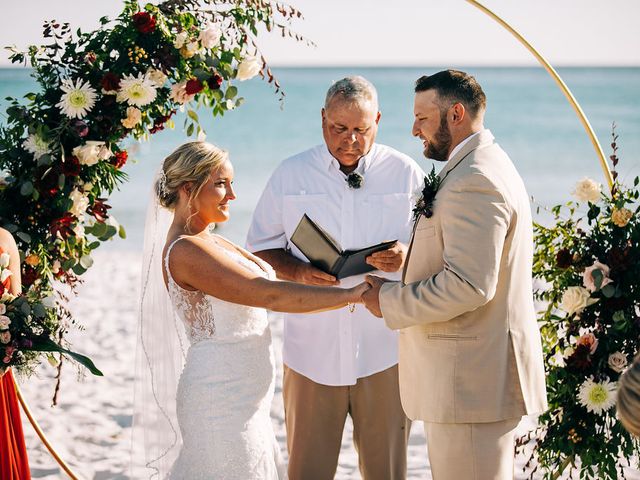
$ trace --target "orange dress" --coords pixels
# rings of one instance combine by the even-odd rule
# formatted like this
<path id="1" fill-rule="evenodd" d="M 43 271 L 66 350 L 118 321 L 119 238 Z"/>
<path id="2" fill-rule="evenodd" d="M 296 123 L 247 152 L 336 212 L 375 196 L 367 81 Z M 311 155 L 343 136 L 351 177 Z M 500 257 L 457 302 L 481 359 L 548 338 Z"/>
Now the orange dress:
<path id="1" fill-rule="evenodd" d="M 8 370 L 0 379 L 0 480 L 27 480 L 31 478 L 23 432 L 18 401 L 12 371 Z M 0 254 L 4 251 L 0 247 Z"/>

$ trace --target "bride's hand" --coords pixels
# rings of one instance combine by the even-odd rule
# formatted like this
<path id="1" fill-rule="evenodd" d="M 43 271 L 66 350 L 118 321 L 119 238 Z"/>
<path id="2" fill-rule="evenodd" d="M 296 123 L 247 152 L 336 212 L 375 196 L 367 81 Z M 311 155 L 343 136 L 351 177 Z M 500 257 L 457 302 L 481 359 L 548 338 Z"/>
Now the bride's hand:
<path id="1" fill-rule="evenodd" d="M 352 303 L 363 303 L 362 295 L 372 287 L 367 283 L 362 281 L 362 283 L 353 287 L 349 289 L 353 295 L 352 299 L 349 301 Z"/>

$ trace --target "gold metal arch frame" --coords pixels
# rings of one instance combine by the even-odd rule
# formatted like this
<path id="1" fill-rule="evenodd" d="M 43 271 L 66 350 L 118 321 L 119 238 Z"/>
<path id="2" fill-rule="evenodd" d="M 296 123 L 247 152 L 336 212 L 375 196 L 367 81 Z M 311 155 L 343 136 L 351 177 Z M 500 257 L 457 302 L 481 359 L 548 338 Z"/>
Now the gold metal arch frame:
<path id="1" fill-rule="evenodd" d="M 522 35 L 496 14 L 476 0 L 464 0 L 476 7 L 498 23 L 508 31 L 522 44 L 529 50 L 555 81 L 571 105 L 587 133 L 599 159 L 601 167 L 608 184 L 610 191 L 613 186 L 613 178 L 604 153 L 600 144 L 585 114 L 575 98 L 567 86 L 555 70 L 549 63 Z"/>
<path id="2" fill-rule="evenodd" d="M 610 189 L 613 187 L 613 179 L 605 155 L 595 134 L 586 116 L 574 96 L 561 78 L 555 70 L 549 63 L 522 35 L 496 14 L 476 0 L 464 0 L 485 13 L 513 35 L 516 39 L 528 49 L 551 76 L 555 81 L 571 105 L 587 133 L 599 159 L 601 167 Z M 16 382 L 15 384 L 16 390 L 21 405 L 29 421 L 45 446 L 70 479 L 77 480 L 78 478 L 52 447 L 33 416 Z"/>

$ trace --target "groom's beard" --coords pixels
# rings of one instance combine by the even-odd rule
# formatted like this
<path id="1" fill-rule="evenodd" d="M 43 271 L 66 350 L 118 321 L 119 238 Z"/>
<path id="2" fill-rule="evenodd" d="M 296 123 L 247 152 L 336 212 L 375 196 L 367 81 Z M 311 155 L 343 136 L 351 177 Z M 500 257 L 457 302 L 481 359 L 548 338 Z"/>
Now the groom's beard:
<path id="1" fill-rule="evenodd" d="M 434 140 L 429 142 L 425 151 L 424 154 L 427 158 L 439 161 L 447 161 L 451 143 L 451 135 L 447 125 L 446 114 L 446 110 L 441 116 L 441 120 L 439 128 L 435 135 Z"/>

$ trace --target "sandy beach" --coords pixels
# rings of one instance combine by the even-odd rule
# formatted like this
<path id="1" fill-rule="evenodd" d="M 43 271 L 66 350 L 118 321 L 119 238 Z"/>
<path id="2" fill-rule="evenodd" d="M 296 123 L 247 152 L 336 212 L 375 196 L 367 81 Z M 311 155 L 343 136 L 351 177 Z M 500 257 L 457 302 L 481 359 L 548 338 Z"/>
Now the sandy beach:
<path id="1" fill-rule="evenodd" d="M 85 331 L 72 327 L 69 336 L 74 349 L 90 356 L 104 373 L 105 377 L 97 377 L 81 372 L 69 362 L 63 370 L 62 382 L 57 407 L 51 407 L 56 370 L 48 364 L 42 365 L 35 376 L 20 382 L 24 394 L 36 418 L 52 444 L 80 478 L 98 480 L 130 478 L 128 472 L 132 415 L 137 297 L 139 289 L 140 256 L 132 252 L 122 253 L 103 251 L 95 254 L 95 265 L 85 276 L 85 282 L 79 289 L 79 295 L 69 304 L 74 317 Z M 67 478 L 46 450 L 27 421 L 23 420 L 33 478 L 49 480 Z M 408 479 L 431 479 L 422 424 L 415 422 L 412 428 L 408 456 Z M 278 362 L 278 378 L 272 412 L 274 427 L 283 452 L 287 452 L 281 391 L 282 375 L 281 351 L 282 337 L 282 321 L 277 319 L 271 324 Z M 339 465 L 335 479 L 342 480 L 360 479 L 357 457 L 352 441 L 352 429 L 349 421 L 344 432 Z M 516 479 L 526 479 L 521 469 L 528 459 L 520 455 L 516 460 Z M 525 432 L 534 425 L 532 419 L 524 419 L 519 430 Z M 640 479 L 639 472 L 628 469 L 627 479 Z"/>

